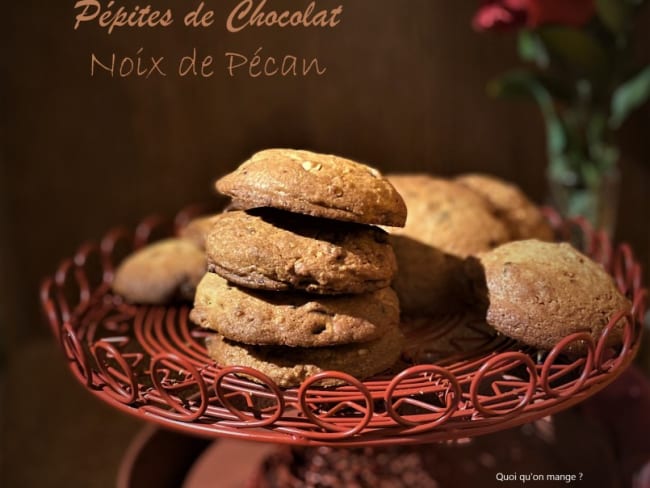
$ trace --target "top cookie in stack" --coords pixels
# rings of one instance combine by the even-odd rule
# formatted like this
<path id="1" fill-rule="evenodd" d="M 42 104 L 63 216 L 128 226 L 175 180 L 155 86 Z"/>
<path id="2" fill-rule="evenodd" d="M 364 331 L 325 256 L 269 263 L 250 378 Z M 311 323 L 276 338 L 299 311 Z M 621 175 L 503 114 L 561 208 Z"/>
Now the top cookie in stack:
<path id="1" fill-rule="evenodd" d="M 337 220 L 365 224 L 404 227 L 407 213 L 405 202 L 392 185 L 376 169 L 344 158 L 301 150 L 279 149 L 270 149 L 256 153 L 235 171 L 217 181 L 216 186 L 218 191 L 232 198 L 234 202 L 246 208 L 261 207 L 271 207 L 297 213 Z"/>
<path id="2" fill-rule="evenodd" d="M 391 366 L 400 355 L 402 339 L 399 329 L 399 307 L 396 295 L 389 286 L 397 270 L 395 256 L 384 231 L 374 225 L 402 226 L 406 219 L 406 208 L 403 200 L 390 183 L 375 169 L 340 157 L 287 149 L 272 149 L 259 152 L 232 173 L 220 179 L 216 185 L 219 191 L 233 198 L 237 210 L 214 217 L 205 241 L 209 270 L 199 285 L 191 317 L 197 324 L 220 332 L 208 342 L 209 354 L 221 365 L 250 366 L 265 373 L 281 386 L 295 386 L 307 377 L 324 370 L 336 369 L 360 378 L 371 376 Z"/>

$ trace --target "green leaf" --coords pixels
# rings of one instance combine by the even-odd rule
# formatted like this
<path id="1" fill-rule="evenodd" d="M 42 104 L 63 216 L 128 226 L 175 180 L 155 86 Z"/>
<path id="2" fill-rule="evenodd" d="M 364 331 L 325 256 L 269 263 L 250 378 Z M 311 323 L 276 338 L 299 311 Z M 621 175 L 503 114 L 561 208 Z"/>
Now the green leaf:
<path id="1" fill-rule="evenodd" d="M 620 0 L 596 0 L 595 4 L 597 13 L 602 22 L 609 30 L 615 34 L 621 34 L 626 28 L 633 9 L 631 5 Z"/>
<path id="2" fill-rule="evenodd" d="M 565 129 L 556 111 L 552 98 L 544 84 L 532 73 L 524 70 L 514 70 L 489 83 L 487 88 L 489 95 L 504 97 L 526 97 L 534 99 L 537 103 L 544 117 L 546 125 L 548 150 L 551 155 L 561 154 L 565 149 L 567 141 Z"/>
<path id="3" fill-rule="evenodd" d="M 609 65 L 607 52 L 594 36 L 592 36 L 585 31 L 574 28 L 559 26 L 547 26 L 539 29 L 539 36 L 549 52 L 551 59 L 556 58 L 567 65 L 575 68 L 580 71 L 590 73 L 597 73 L 605 71 Z"/>
<path id="4" fill-rule="evenodd" d="M 611 114 L 609 122 L 610 126 L 615 129 L 619 128 L 629 115 L 635 110 L 643 105 L 650 97 L 650 64 L 648 66 L 616 89 L 612 97 L 611 108 Z"/>
<path id="5" fill-rule="evenodd" d="M 552 155 L 549 160 L 548 174 L 551 180 L 562 185 L 570 186 L 574 186 L 577 184 L 578 174 L 578 168 L 576 168 L 573 160 L 565 154 L 560 154 Z"/>
<path id="6" fill-rule="evenodd" d="M 548 67 L 549 61 L 548 54 L 544 45 L 539 37 L 536 33 L 529 30 L 524 29 L 520 31 L 518 38 L 518 51 L 522 60 L 535 63 L 539 67 L 543 69 Z"/>
<path id="7" fill-rule="evenodd" d="M 601 173 L 608 172 L 612 170 L 616 165 L 619 158 L 619 152 L 617 147 L 609 143 L 607 119 L 606 115 L 601 112 L 593 112 L 589 119 L 586 132 L 588 147 L 588 157 L 596 166 Z"/>

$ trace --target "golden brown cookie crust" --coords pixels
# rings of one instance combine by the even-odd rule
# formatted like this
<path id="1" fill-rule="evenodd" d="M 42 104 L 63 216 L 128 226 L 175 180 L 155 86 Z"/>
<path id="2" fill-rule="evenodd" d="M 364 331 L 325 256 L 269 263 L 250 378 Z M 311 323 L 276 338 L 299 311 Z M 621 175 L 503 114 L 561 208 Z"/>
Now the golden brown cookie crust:
<path id="1" fill-rule="evenodd" d="M 351 344 L 321 348 L 300 348 L 257 346 L 249 346 L 229 341 L 218 335 L 208 338 L 206 342 L 209 356 L 221 366 L 244 366 L 253 368 L 267 375 L 279 386 L 285 388 L 299 386 L 301 382 L 314 375 L 324 371 L 341 371 L 362 380 L 377 374 L 393 366 L 399 358 L 402 350 L 404 339 L 398 327 L 393 327 L 380 338 L 371 342 L 359 344 Z M 325 386 L 338 385 L 338 381 L 329 380 L 318 384 Z"/>
<path id="2" fill-rule="evenodd" d="M 207 252 L 209 269 L 236 284 L 249 288 L 278 291 L 299 290 L 320 294 L 362 293 L 388 287 L 397 269 L 395 255 L 388 241 L 388 235 L 379 228 L 362 225 L 337 222 L 266 208 L 247 211 L 234 211 L 217 216 L 214 221 L 216 225 L 207 238 Z"/>
<path id="3" fill-rule="evenodd" d="M 590 332 L 596 342 L 612 316 L 622 310 L 629 311 L 631 303 L 619 292 L 611 278 L 601 266 L 579 252 L 567 243 L 549 243 L 536 240 L 510 242 L 479 257 L 484 270 L 489 302 L 486 319 L 490 325 L 503 334 L 531 346 L 546 350 L 550 349 L 563 338 L 575 332 Z M 614 330 L 610 337 L 614 343 L 621 340 L 621 328 Z"/>
<path id="4" fill-rule="evenodd" d="M 295 292 L 276 293 L 254 291 L 236 287 L 214 273 L 207 273 L 198 286 L 193 309 L 189 319 L 203 327 L 215 330 L 229 339 L 248 344 L 283 345 L 303 347 L 317 347 L 374 340 L 399 323 L 399 303 L 394 291 L 387 288 L 359 295 L 318 296 Z"/>
<path id="5" fill-rule="evenodd" d="M 487 200 L 473 191 L 457 183 L 425 174 L 387 175 L 387 177 L 404 199 L 408 208 L 408 218 L 404 229 L 392 229 L 391 233 L 407 236 L 437 248 L 444 252 L 463 257 L 486 251 L 510 240 L 510 233 L 504 224 L 493 214 L 493 209 Z"/>
<path id="6" fill-rule="evenodd" d="M 536 239 L 547 241 L 554 241 L 554 233 L 539 208 L 527 198 L 525 194 L 515 185 L 492 176 L 480 174 L 467 174 L 456 178 L 457 182 L 476 192 L 488 200 L 494 208 L 497 216 L 505 222 L 509 229 L 513 240 Z"/>
<path id="7" fill-rule="evenodd" d="M 124 297 L 128 302 L 146 304 L 165 304 L 176 299 L 192 300 L 196 286 L 206 272 L 207 266 L 207 261 L 204 253 L 191 242 L 180 239 L 172 238 L 153 243 L 135 252 L 126 258 L 117 269 L 112 285 L 113 290 Z"/>
<path id="8" fill-rule="evenodd" d="M 337 156 L 292 149 L 268 149 L 255 154 L 235 171 L 216 181 L 217 190 L 244 204 L 245 208 L 262 207 L 271 207 L 324 218 L 368 224 L 395 226 L 403 226 L 406 219 L 406 207 L 401 197 L 389 182 L 374 168 Z"/>

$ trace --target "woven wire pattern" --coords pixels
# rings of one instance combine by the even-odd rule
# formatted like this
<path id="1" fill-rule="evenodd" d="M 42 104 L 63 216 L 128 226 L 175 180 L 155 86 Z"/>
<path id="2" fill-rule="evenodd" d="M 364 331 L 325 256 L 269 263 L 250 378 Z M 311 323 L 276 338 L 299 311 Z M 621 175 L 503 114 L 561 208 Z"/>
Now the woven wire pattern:
<path id="1" fill-rule="evenodd" d="M 241 366 L 219 367 L 207 355 L 203 339 L 212 332 L 200 329 L 188 320 L 189 306 L 137 306 L 125 303 L 109 289 L 115 268 L 126 254 L 172 232 L 198 212 L 196 207 L 181 212 L 171 224 L 158 217 L 147 218 L 133 231 L 121 228 L 109 231 L 99 243 L 86 243 L 70 258 L 63 261 L 54 275 L 43 280 L 40 298 L 47 320 L 76 378 L 97 397 L 132 415 L 195 435 L 235 437 L 298 445 L 365 446 L 443 441 L 479 435 L 519 425 L 562 410 L 592 395 L 614 380 L 631 362 L 639 346 L 647 292 L 642 286 L 641 269 L 628 245 L 613 246 L 604 232 L 594 232 L 584 219 L 564 220 L 551 210 L 545 210 L 560 239 L 570 240 L 601 264 L 613 276 L 619 289 L 634 302 L 630 313 L 617 312 L 596 342 L 588 333 L 576 333 L 564 338 L 549 352 L 539 352 L 496 334 L 478 316 L 452 316 L 422 323 L 403 324 L 408 343 L 396 369 L 363 382 L 336 370 L 322 373 L 307 379 L 299 388 L 281 389 L 264 373 Z M 607 346 L 609 331 L 623 323 L 623 344 L 615 349 Z M 582 341 L 588 352 L 583 358 L 562 354 L 573 341 Z M 319 387 L 323 379 L 340 379 L 344 384 L 334 388 Z"/>

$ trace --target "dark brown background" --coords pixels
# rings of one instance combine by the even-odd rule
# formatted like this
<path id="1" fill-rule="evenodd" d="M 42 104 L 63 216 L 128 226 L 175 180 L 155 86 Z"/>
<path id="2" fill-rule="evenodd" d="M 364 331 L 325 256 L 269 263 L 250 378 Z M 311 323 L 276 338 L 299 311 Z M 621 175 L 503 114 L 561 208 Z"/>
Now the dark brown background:
<path id="1" fill-rule="evenodd" d="M 38 423 L 48 404 L 64 418 L 73 397 L 100 435 L 110 435 L 92 420 L 117 425 L 110 433 L 113 437 L 133 426 L 75 390 L 50 347 L 37 302 L 38 281 L 87 238 L 97 239 L 113 224 L 132 224 L 149 213 L 171 214 L 188 203 L 212 198 L 212 179 L 232 169 L 255 150 L 270 146 L 290 146 L 337 153 L 367 162 L 387 171 L 428 171 L 445 175 L 469 171 L 487 171 L 514 181 L 539 202 L 545 198 L 545 147 L 542 120 L 533 104 L 512 104 L 487 98 L 483 87 L 489 78 L 516 64 L 513 37 L 472 33 L 470 21 L 476 2 L 453 2 L 442 0 L 358 0 L 346 2 L 342 22 L 336 29 L 252 29 L 228 35 L 223 23 L 236 0 L 208 0 L 207 6 L 216 10 L 217 25 L 197 31 L 180 26 L 183 13 L 199 1 L 151 1 L 156 8 L 172 7 L 176 15 L 175 26 L 165 29 L 121 29 L 110 35 L 95 26 L 83 25 L 75 32 L 73 2 L 20 1 L 6 4 L 1 42 L 3 137 L 0 172 L 0 309 L 1 343 L 8 369 L 5 412 L 9 418 L 21 410 L 22 420 L 5 425 L 10 479 L 28 487 L 27 477 L 39 475 L 20 467 L 16 460 L 29 454 L 42 457 L 44 466 L 60 465 L 61 452 L 73 445 L 83 446 L 85 437 L 64 423 Z M 650 186 L 650 111 L 647 107 L 631 119 L 621 135 L 623 189 L 620 202 L 618 238 L 631 242 L 648 269 L 650 262 L 647 191 Z M 151 79 L 90 77 L 90 52 L 104 58 L 113 52 L 131 56 L 142 46 L 144 55 L 163 55 L 171 62 L 197 47 L 199 53 L 216 57 L 216 75 L 208 79 L 179 78 L 172 71 L 167 77 Z M 252 79 L 243 72 L 233 79 L 227 75 L 223 53 L 231 50 L 251 55 L 261 45 L 267 54 L 316 56 L 328 70 L 324 77 Z M 650 44 L 650 18 L 647 11 L 639 26 L 641 48 Z M 274 0 L 276 6 L 304 5 L 307 1 Z M 66 442 L 57 428 L 78 439 Z M 320 5 L 334 7 L 339 1 L 320 0 Z M 42 398 L 45 381 L 52 397 Z M 56 485 L 52 477 L 38 486 Z M 24 400 L 16 410 L 16 394 Z M 101 443 L 121 447 L 120 441 Z"/>

